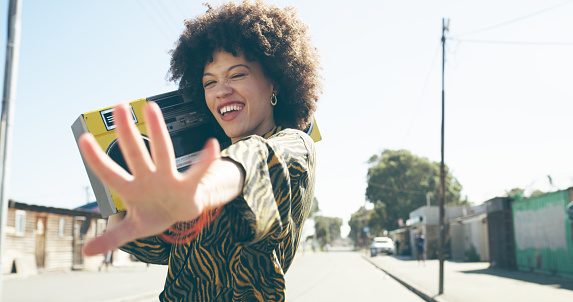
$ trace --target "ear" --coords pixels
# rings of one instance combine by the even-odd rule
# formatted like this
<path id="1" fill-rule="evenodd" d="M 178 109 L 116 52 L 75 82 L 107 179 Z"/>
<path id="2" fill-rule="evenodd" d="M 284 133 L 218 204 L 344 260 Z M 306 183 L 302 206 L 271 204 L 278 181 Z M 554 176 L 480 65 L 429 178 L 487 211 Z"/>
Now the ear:
<path id="1" fill-rule="evenodd" d="M 272 81 L 271 84 L 271 89 L 272 93 L 274 93 L 276 95 L 280 94 L 279 93 L 279 86 L 276 82 Z"/>

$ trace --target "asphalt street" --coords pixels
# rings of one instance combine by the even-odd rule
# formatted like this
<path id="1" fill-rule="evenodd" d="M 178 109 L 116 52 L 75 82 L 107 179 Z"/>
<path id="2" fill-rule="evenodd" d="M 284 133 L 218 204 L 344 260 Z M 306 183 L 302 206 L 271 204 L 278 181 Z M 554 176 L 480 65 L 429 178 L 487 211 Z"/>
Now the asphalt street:
<path id="1" fill-rule="evenodd" d="M 308 252 L 298 254 L 286 276 L 287 280 L 287 302 L 324 301 L 386 301 L 419 302 L 423 300 L 363 258 L 360 253 L 344 250 L 318 253 Z M 148 267 L 141 263 L 125 267 L 112 267 L 108 272 L 84 271 L 50 272 L 24 278 L 3 279 L 2 302 L 64 302 L 71 301 L 94 302 L 156 302 L 165 280 L 166 267 L 152 265 Z"/>
<path id="2" fill-rule="evenodd" d="M 388 301 L 417 302 L 425 301 L 363 258 L 360 253 L 347 250 L 337 250 L 323 253 L 315 253 L 309 252 L 297 254 L 294 263 L 286 274 L 287 288 L 286 302 L 345 301 Z"/>

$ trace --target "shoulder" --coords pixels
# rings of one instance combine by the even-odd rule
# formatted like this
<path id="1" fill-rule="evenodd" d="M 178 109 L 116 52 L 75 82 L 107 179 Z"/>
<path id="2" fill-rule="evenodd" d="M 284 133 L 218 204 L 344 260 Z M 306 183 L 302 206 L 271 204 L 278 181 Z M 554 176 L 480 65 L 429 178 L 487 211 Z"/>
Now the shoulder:
<path id="1" fill-rule="evenodd" d="M 302 144 L 309 150 L 314 150 L 314 142 L 310 136 L 304 132 L 299 130 L 290 128 L 285 128 L 269 137 L 269 141 L 291 142 L 291 143 L 295 144 L 297 143 Z"/>
<path id="2" fill-rule="evenodd" d="M 314 142 L 310 136 L 304 132 L 299 130 L 290 128 L 280 129 L 275 128 L 273 131 L 262 136 L 258 135 L 252 135 L 241 139 L 226 148 L 223 152 L 225 154 L 235 149 L 241 149 L 247 151 L 254 151 L 260 148 L 267 149 L 285 149 L 300 148 L 302 147 L 307 150 L 314 152 Z"/>

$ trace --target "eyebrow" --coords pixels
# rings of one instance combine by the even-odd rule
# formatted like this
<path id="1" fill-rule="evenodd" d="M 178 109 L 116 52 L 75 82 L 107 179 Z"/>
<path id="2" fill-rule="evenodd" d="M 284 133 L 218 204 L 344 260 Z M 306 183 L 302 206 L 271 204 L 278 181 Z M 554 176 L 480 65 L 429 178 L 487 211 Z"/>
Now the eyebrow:
<path id="1" fill-rule="evenodd" d="M 227 71 L 228 72 L 235 68 L 240 67 L 244 67 L 248 69 L 250 72 L 251 70 L 251 69 L 248 65 L 242 64 L 238 64 L 234 65 L 228 68 Z M 214 76 L 213 74 L 209 73 L 205 73 L 204 72 L 203 77 L 208 76 Z"/>

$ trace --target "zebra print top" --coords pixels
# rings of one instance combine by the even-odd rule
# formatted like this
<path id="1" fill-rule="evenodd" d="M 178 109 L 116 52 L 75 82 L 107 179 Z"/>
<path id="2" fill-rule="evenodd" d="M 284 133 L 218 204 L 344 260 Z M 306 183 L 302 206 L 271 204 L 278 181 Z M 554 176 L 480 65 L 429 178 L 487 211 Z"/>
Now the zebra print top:
<path id="1" fill-rule="evenodd" d="M 302 229 L 313 200 L 315 173 L 315 149 L 313 140 L 301 131 L 276 127 L 262 137 L 254 135 L 240 140 L 222 151 L 222 155 L 238 163 L 244 168 L 245 178 L 242 194 L 222 208 L 212 223 L 206 225 L 194 240 L 185 244 L 170 244 L 155 236 L 137 240 L 126 245 L 121 248 L 144 262 L 169 265 L 164 290 L 160 296 L 160 301 L 285 301 L 285 282 L 284 275 L 290 266 L 298 247 Z"/>

